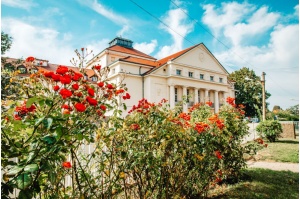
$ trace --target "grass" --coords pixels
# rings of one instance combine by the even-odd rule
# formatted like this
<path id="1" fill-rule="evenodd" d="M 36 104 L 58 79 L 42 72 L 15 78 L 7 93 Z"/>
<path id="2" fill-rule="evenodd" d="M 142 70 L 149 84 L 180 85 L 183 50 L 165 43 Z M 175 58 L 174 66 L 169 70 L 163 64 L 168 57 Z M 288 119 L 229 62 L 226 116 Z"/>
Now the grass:
<path id="1" fill-rule="evenodd" d="M 268 161 L 283 162 L 298 163 L 299 161 L 299 138 L 295 139 L 285 139 L 281 138 L 277 141 L 272 143 L 270 142 L 266 142 L 269 146 L 259 151 L 257 155 L 255 155 L 255 159 L 261 161 Z"/>
<path id="2" fill-rule="evenodd" d="M 266 199 L 270 198 L 283 199 L 289 198 L 290 199 L 298 199 L 299 195 L 299 173 L 295 173 L 288 171 L 272 171 L 274 170 L 255 168 L 257 169 L 246 169 L 244 172 L 246 177 L 244 177 L 244 181 L 238 183 L 233 185 L 221 185 L 217 187 L 209 193 L 208 198 L 211 199 L 221 199 L 234 198 L 257 199 L 262 198 Z"/>

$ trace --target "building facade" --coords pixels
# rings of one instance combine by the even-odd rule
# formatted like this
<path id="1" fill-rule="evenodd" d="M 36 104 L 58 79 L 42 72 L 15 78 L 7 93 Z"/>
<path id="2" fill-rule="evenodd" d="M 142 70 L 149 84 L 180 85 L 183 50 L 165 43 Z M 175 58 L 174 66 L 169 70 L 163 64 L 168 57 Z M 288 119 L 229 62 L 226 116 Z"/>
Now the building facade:
<path id="1" fill-rule="evenodd" d="M 105 49 L 88 61 L 87 68 L 91 68 L 95 65 L 99 64 L 103 67 L 110 67 L 110 72 L 108 77 L 111 82 L 118 84 L 122 80 L 126 85 L 132 97 L 126 103 L 129 109 L 133 106 L 137 104 L 138 100 L 145 98 L 149 101 L 159 103 L 163 98 L 169 101 L 171 109 L 178 105 L 182 106 L 184 113 L 188 108 L 196 103 L 212 102 L 212 108 L 216 113 L 228 97 L 234 97 L 234 84 L 227 79 L 229 74 L 226 70 L 207 48 L 203 43 L 198 44 L 171 55 L 162 59 L 158 60 L 137 50 L 132 47 L 132 41 L 118 36 L 109 43 L 109 47 Z"/>

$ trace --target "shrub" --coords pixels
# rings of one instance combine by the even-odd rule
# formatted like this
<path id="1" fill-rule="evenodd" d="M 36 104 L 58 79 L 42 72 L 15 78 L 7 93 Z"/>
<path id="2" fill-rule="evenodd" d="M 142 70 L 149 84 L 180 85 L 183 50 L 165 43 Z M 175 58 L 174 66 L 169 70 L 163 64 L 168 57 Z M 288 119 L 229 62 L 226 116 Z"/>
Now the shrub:
<path id="1" fill-rule="evenodd" d="M 282 127 L 281 125 L 278 121 L 274 120 L 266 120 L 261 122 L 260 122 L 256 128 L 256 129 L 259 133 L 259 135 L 263 137 L 268 139 L 270 142 L 274 142 L 279 138 L 281 133 L 282 133 Z"/>

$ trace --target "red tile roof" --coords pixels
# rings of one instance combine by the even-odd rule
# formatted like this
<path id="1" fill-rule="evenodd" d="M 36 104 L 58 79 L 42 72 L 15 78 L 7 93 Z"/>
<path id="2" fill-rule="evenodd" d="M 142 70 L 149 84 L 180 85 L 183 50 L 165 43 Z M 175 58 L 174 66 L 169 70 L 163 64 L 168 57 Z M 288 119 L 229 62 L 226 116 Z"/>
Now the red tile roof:
<path id="1" fill-rule="evenodd" d="M 155 60 L 157 60 L 153 57 L 148 55 L 133 48 L 127 48 L 117 45 L 113 45 L 115 46 L 108 47 L 107 50 L 109 50 L 123 53 L 139 56 Z"/>
<path id="2" fill-rule="evenodd" d="M 124 58 L 118 59 L 121 61 L 129 62 L 134 63 L 146 65 L 156 67 L 158 66 L 158 63 L 156 61 L 152 61 L 139 58 L 129 56 Z"/>
<path id="3" fill-rule="evenodd" d="M 193 48 L 197 46 L 198 45 L 194 45 L 194 46 L 188 48 L 173 54 L 161 59 L 157 61 L 159 64 L 159 66 L 163 65 L 169 61 L 169 60 L 173 60 L 173 59 L 178 57 L 182 55 Z"/>

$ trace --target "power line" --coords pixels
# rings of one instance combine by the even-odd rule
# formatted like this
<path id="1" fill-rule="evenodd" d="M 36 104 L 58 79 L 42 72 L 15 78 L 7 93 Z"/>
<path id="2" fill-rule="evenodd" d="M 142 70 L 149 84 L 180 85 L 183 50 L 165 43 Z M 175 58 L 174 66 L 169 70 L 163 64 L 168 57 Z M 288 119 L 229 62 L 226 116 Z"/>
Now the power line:
<path id="1" fill-rule="evenodd" d="M 192 20 L 199 26 L 203 29 L 208 33 L 220 43 L 237 56 L 247 64 L 251 66 L 253 68 L 255 68 L 260 71 L 263 72 L 260 68 L 254 66 L 250 63 L 244 59 L 236 53 L 225 44 L 216 37 L 209 31 L 201 25 L 198 21 L 194 19 L 186 12 L 181 8 L 172 0 L 170 0 L 174 6 L 175 5 L 178 8 L 187 16 Z M 132 0 L 128 0 L 130 1 L 142 10 L 157 20 L 165 26 L 177 34 L 185 40 L 192 44 L 193 45 L 195 45 L 195 42 L 193 42 L 182 35 L 176 31 L 164 22 L 154 15 L 144 8 L 134 1 Z M 283 89 L 277 82 L 270 77 L 268 78 L 273 81 L 275 83 L 284 91 L 289 94 L 292 94 L 286 91 L 288 90 Z M 234 68 L 228 65 L 228 67 L 229 67 L 235 70 Z"/>

